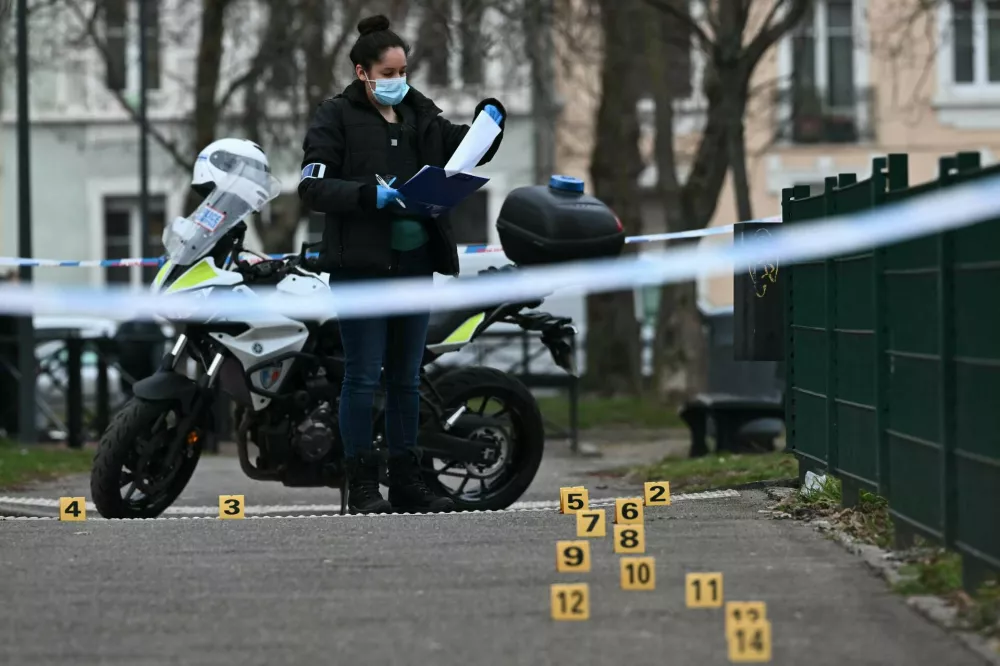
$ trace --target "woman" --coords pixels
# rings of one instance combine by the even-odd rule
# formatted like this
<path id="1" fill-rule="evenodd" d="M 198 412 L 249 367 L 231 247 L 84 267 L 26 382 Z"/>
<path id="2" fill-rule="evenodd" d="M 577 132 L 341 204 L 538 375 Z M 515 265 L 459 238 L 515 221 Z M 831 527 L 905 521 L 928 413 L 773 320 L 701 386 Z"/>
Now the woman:
<path id="1" fill-rule="evenodd" d="M 425 165 L 444 167 L 470 128 L 448 122 L 431 100 L 406 84 L 408 46 L 390 27 L 389 19 L 381 15 L 364 19 L 358 24 L 359 36 L 350 53 L 357 78 L 342 93 L 323 102 L 316 111 L 305 138 L 302 177 L 298 189 L 306 208 L 327 214 L 320 263 L 334 281 L 391 277 L 425 277 L 430 281 L 434 272 L 457 276 L 459 268 L 456 244 L 447 218 L 422 218 L 409 213 L 402 195 L 390 185 L 405 182 Z M 341 396 L 339 416 L 349 482 L 349 508 L 355 513 L 446 511 L 455 508 L 451 499 L 434 495 L 423 481 L 416 451 L 419 416 L 419 376 L 426 339 L 429 314 L 340 321 L 345 357 L 345 376 Z M 386 381 L 385 431 L 390 455 L 388 502 L 379 493 L 379 463 L 372 451 L 374 394 L 384 365 Z M 488 99 L 480 103 L 474 113 L 486 112 L 503 127 L 506 112 L 498 100 Z M 499 148 L 502 131 L 481 163 L 489 161 Z"/>

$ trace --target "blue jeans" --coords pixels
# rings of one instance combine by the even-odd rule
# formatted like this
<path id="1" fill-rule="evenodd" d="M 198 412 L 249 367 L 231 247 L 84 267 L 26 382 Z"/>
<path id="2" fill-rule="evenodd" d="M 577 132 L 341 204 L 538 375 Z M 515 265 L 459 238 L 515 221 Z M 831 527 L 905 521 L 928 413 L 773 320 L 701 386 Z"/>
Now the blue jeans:
<path id="1" fill-rule="evenodd" d="M 345 372 L 339 410 L 340 429 L 346 458 L 351 458 L 372 449 L 374 393 L 378 388 L 384 366 L 386 383 L 385 432 L 390 454 L 397 454 L 416 446 L 419 426 L 419 378 L 426 341 L 429 319 L 428 312 L 401 316 L 343 320 L 339 322 L 345 355 Z M 395 253 L 394 274 L 401 277 L 427 276 L 429 281 L 432 273 L 428 245 L 411 251 Z"/>

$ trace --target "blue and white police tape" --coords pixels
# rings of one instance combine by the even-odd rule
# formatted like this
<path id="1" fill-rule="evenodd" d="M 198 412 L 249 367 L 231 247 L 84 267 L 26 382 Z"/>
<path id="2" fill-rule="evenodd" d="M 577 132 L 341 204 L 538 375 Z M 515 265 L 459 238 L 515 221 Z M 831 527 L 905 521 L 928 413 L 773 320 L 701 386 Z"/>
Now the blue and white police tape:
<path id="1" fill-rule="evenodd" d="M 11 267 L 27 266 L 32 267 L 78 267 L 85 268 L 96 267 L 101 268 L 159 266 L 164 263 L 166 257 L 92 260 L 73 260 L 39 259 L 12 257 L 0 257 L 0 266 Z M 626 244 L 641 244 L 731 234 L 734 225 L 721 226 L 682 232 L 674 232 L 626 237 Z M 463 254 L 475 254 L 503 252 L 502 245 L 464 245 L 459 247 L 459 252 Z M 288 254 L 272 254 L 266 256 L 271 259 L 281 259 L 294 255 Z M 753 221 L 767 221 L 776 222 L 780 221 L 780 215 Z M 306 255 L 311 258 L 317 257 L 319 253 L 311 252 Z M 253 257 L 249 259 L 253 264 Z"/>
<path id="2" fill-rule="evenodd" d="M 263 315 L 283 315 L 297 319 L 364 317 L 483 306 L 545 298 L 560 290 L 576 294 L 605 292 L 693 280 L 704 275 L 732 273 L 740 267 L 778 259 L 785 265 L 863 251 L 939 232 L 954 230 L 1000 215 L 1000 176 L 963 184 L 854 215 L 840 216 L 798 225 L 776 225 L 772 234 L 756 235 L 745 243 L 689 246 L 638 255 L 630 254 L 619 258 L 527 268 L 447 281 L 430 289 L 422 279 L 382 280 L 339 284 L 317 296 L 296 299 L 270 289 L 249 294 L 220 290 L 164 295 L 134 292 L 123 288 L 105 289 L 32 285 L 0 285 L 0 312 L 22 315 L 41 314 L 85 315 L 127 319 L 161 316 L 176 319 L 205 320 L 212 317 L 259 318 Z"/>

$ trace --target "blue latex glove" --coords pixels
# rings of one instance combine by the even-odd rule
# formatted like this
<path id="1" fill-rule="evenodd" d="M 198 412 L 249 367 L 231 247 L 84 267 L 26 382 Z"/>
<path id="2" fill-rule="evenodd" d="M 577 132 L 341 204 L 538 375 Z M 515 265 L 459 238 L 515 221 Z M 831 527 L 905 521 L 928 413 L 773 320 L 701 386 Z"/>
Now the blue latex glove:
<path id="1" fill-rule="evenodd" d="M 503 119 L 503 115 L 499 109 L 495 106 L 491 104 L 484 106 L 483 111 L 486 113 L 499 125 Z"/>
<path id="2" fill-rule="evenodd" d="M 403 196 L 394 188 L 378 185 L 377 188 L 377 208 L 382 209 L 390 203 L 396 202 L 398 206 L 399 201 L 403 200 Z M 386 183 L 391 186 L 395 181 L 397 177 L 394 177 Z"/>
<path id="3" fill-rule="evenodd" d="M 389 204 L 403 198 L 398 191 L 390 187 L 386 187 L 379 185 L 377 188 L 377 208 L 381 209 Z"/>

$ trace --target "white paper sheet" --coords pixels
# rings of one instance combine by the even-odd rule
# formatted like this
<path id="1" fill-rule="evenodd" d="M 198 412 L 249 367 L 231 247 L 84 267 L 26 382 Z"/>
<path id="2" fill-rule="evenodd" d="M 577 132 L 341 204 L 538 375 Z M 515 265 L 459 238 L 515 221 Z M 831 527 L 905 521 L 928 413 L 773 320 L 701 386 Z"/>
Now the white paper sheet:
<path id="1" fill-rule="evenodd" d="M 471 126 L 469 131 L 453 155 L 443 169 L 449 177 L 457 173 L 470 171 L 476 167 L 501 131 L 499 126 L 486 112 L 480 112 Z"/>

